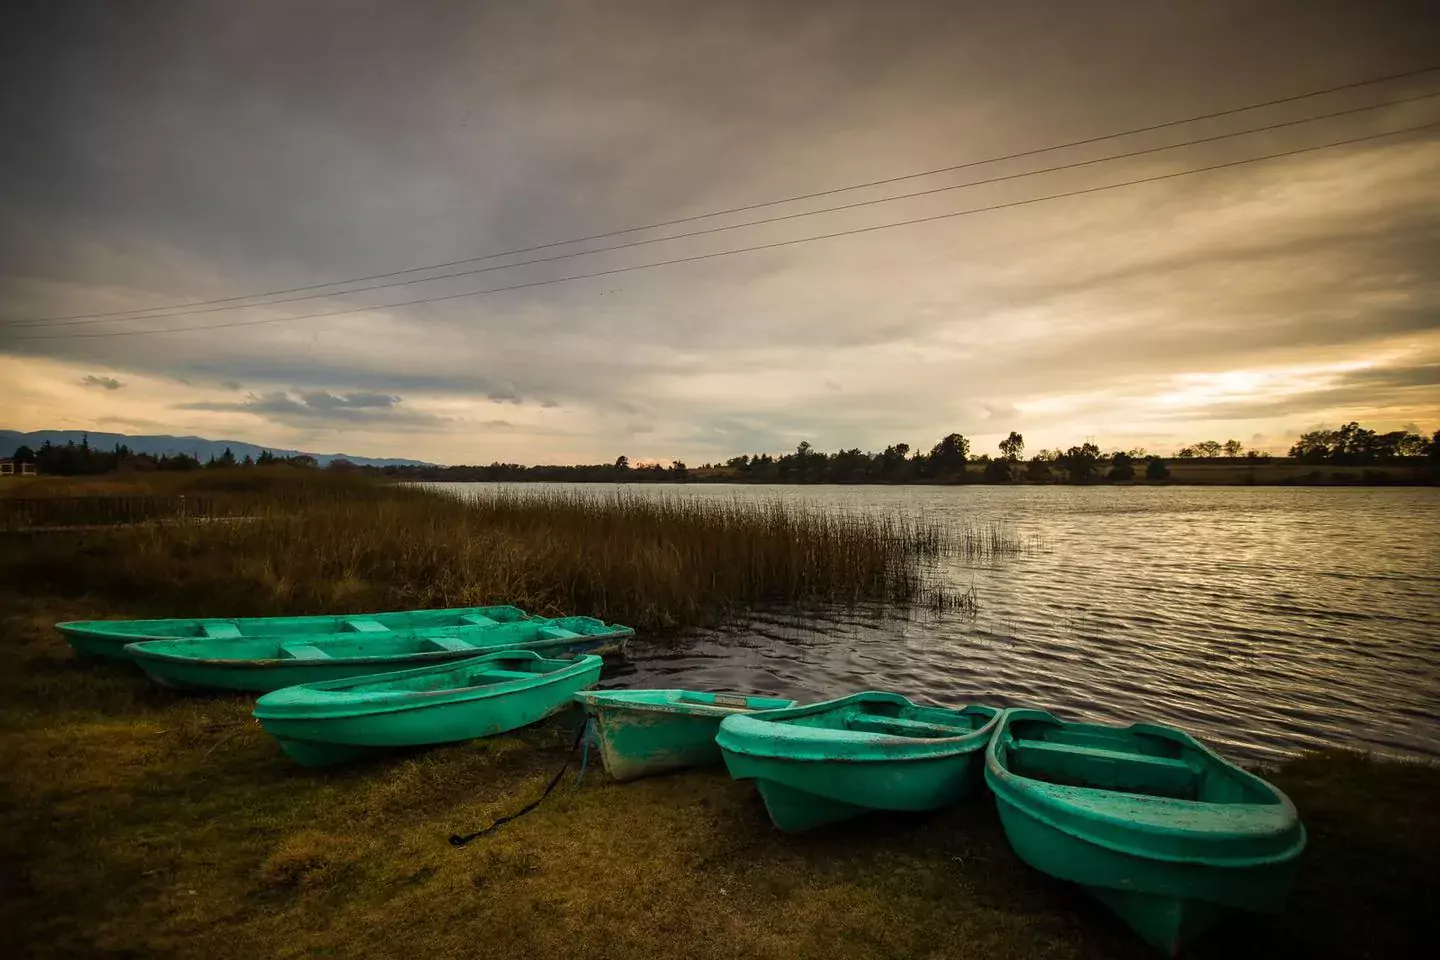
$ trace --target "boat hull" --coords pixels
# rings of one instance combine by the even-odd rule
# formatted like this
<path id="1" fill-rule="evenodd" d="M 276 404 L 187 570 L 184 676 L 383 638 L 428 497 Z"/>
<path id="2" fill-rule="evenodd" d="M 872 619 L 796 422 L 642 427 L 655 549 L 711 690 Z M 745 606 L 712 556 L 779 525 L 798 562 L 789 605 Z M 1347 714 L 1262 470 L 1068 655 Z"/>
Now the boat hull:
<path id="1" fill-rule="evenodd" d="M 467 741 L 510 731 L 539 721 L 567 707 L 575 694 L 596 684 L 602 667 L 601 657 L 585 656 L 572 661 L 534 660 L 549 666 L 550 672 L 491 685 L 444 688 L 444 675 L 451 672 L 458 677 L 494 662 L 508 664 L 517 654 L 508 651 L 456 664 L 370 676 L 353 685 L 361 694 L 338 707 L 326 701 L 327 687 L 334 689 L 337 683 L 309 684 L 260 697 L 253 713 L 291 759 L 302 766 L 318 766 L 354 760 L 397 749 Z M 408 694 L 366 701 L 365 690 L 421 680 L 427 676 L 442 685 Z M 471 682 L 456 678 L 457 685 Z"/>
<path id="2" fill-rule="evenodd" d="M 784 832 L 803 832 L 875 811 L 902 812 L 926 812 L 955 804 L 974 794 L 982 782 L 980 761 L 975 753 L 927 761 L 894 760 L 863 764 L 846 761 L 790 761 L 750 757 L 731 751 L 724 754 L 731 778 L 754 780 L 774 826 Z"/>
<path id="3" fill-rule="evenodd" d="M 597 736 L 606 772 L 614 779 L 624 781 L 678 770 L 724 763 L 715 737 L 724 718 L 737 713 L 793 706 L 794 701 L 774 698 L 751 697 L 676 690 L 629 690 L 612 692 L 600 691 L 577 694 L 576 699 L 596 721 Z"/>
<path id="4" fill-rule="evenodd" d="M 56 628 L 78 654 L 89 657 L 126 660 L 130 658 L 124 649 L 128 644 L 154 640 L 201 638 L 209 639 L 318 636 L 340 636 L 365 633 L 472 629 L 522 620 L 528 616 L 524 610 L 509 605 L 296 617 L 163 619 L 149 620 L 77 621 L 56 623 Z"/>
<path id="5" fill-rule="evenodd" d="M 975 793 L 983 779 L 983 750 L 1000 712 L 983 706 L 954 711 L 918 707 L 897 694 L 865 693 L 825 703 L 725 719 L 717 737 L 727 768 L 734 779 L 754 780 L 774 825 L 785 832 L 801 832 L 873 811 L 918 812 L 935 810 L 958 802 Z M 966 716 L 974 725 L 968 729 L 955 728 L 955 736 L 915 736 L 804 726 L 805 718 L 874 704 L 933 718 Z"/>
<path id="6" fill-rule="evenodd" d="M 1282 909 L 1298 868 L 1296 861 L 1237 868 L 1160 861 L 1112 850 L 1075 837 L 1001 800 L 996 801 L 1002 824 L 1014 852 L 1031 867 L 1060 879 L 1077 883 L 1123 918 L 1144 940 L 1169 957 L 1231 913 L 1241 910 L 1272 913 Z"/>
<path id="7" fill-rule="evenodd" d="M 1147 942 L 1170 957 L 1233 911 L 1276 912 L 1283 908 L 1306 838 L 1292 807 L 1279 791 L 1218 757 L 1179 731 L 1174 731 L 1175 757 L 1123 754 L 1103 747 L 1119 733 L 1142 729 L 1147 735 L 1170 730 L 1146 725 L 1117 728 L 1055 722 L 1058 728 L 1070 728 L 1096 738 L 1062 746 L 1062 761 L 1087 763 L 1096 776 L 1122 779 L 1142 775 L 1148 763 L 1157 782 L 1185 775 L 1175 764 L 1181 761 L 1197 778 L 1236 778 L 1235 792 L 1251 802 L 1214 802 L 1142 795 L 1134 782 L 1114 792 L 1083 785 L 1042 782 L 1014 772 L 1000 757 L 1009 728 L 1004 724 L 987 752 L 986 777 L 1011 847 L 1026 864 L 1059 879 L 1077 883 L 1121 916 Z M 1009 716 L 1054 719 L 1038 711 L 1009 711 Z M 1274 793 L 1274 801 L 1256 802 L 1264 797 L 1257 784 Z"/>
<path id="8" fill-rule="evenodd" d="M 240 644 L 260 645 L 267 641 L 148 641 L 129 645 L 126 652 L 155 682 L 171 688 L 225 690 L 263 693 L 303 684 L 345 679 L 461 661 L 501 650 L 528 650 L 549 658 L 622 653 L 634 631 L 587 618 L 562 618 L 554 621 L 532 620 L 486 628 L 457 636 L 451 632 L 434 638 L 398 635 L 355 641 L 296 638 L 277 645 L 266 655 L 243 657 Z M 298 655 L 276 655 L 287 650 Z"/>

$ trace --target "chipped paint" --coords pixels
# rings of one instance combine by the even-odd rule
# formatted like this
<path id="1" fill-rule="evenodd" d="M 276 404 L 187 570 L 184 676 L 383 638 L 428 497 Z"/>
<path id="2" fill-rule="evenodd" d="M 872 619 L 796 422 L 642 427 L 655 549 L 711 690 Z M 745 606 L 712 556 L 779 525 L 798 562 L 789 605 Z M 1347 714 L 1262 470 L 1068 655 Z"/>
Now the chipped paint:
<path id="1" fill-rule="evenodd" d="M 731 694 L 681 690 L 628 690 L 579 693 L 576 698 L 595 719 L 605 769 L 615 780 L 625 780 L 692 767 L 720 764 L 723 759 L 714 738 L 724 717 L 738 713 L 793 706 L 792 700 Z"/>

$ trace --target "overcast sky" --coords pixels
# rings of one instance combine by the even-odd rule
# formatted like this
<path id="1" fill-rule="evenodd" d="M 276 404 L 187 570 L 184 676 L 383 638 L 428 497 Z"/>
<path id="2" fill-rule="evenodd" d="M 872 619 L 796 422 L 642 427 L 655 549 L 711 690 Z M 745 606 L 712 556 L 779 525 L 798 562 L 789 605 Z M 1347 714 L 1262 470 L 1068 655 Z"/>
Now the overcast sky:
<path id="1" fill-rule="evenodd" d="M 419 305 L 289 322 L 236 324 L 512 286 L 958 212 L 1440 122 L 1440 72 L 1058 152 L 439 271 L 476 269 L 991 178 L 1378 103 L 1387 108 L 1138 157 L 742 229 L 345 296 L 149 319 L 25 322 L 224 298 L 447 262 L 961 164 L 1440 64 L 1440 20 L 1427 2 L 778 2 L 8 2 L 0 44 L 0 428 L 192 434 L 288 447 L 455 462 L 683 459 L 693 464 L 746 452 L 931 443 L 958 430 L 983 452 L 1014 428 L 1032 450 L 1085 441 L 1164 452 L 1208 437 L 1282 451 L 1296 432 L 1355 419 L 1383 429 L 1440 425 L 1440 127 L 1103 192 L 691 262 Z M 138 335 L 133 331 L 223 325 L 217 329 Z"/>

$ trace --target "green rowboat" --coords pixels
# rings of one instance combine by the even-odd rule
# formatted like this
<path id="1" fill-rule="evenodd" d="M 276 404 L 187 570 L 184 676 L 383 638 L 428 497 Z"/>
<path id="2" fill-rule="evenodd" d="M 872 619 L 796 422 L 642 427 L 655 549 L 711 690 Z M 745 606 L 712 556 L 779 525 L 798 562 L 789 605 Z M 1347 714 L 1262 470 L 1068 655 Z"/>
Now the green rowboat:
<path id="1" fill-rule="evenodd" d="M 1278 788 L 1226 761 L 1178 729 L 1148 723 L 1122 727 L 1064 722 L 1041 710 L 1010 710 L 987 751 L 986 780 L 996 797 L 1002 823 L 1017 854 L 1033 867 L 1058 878 L 1081 884 L 1129 923 L 1148 942 L 1170 956 L 1231 910 L 1279 911 L 1291 885 L 1307 836 L 1293 805 Z"/>
<path id="2" fill-rule="evenodd" d="M 452 628 L 486 627 L 526 619 L 526 612 L 514 606 L 490 606 L 375 613 L 290 617 L 174 619 L 60 622 L 55 626 L 78 653 L 100 657 L 127 659 L 124 648 L 128 644 L 149 640 L 174 639 L 227 639 L 310 636 L 338 636 Z"/>
<path id="3" fill-rule="evenodd" d="M 547 655 L 619 652 L 635 631 L 585 616 L 553 619 L 530 619 L 464 631 L 384 632 L 323 636 L 300 635 L 292 638 L 186 639 L 148 641 L 128 645 L 125 652 L 155 680 L 165 686 L 266 692 L 300 684 L 349 678 L 456 661 L 508 649 L 524 649 Z"/>
<path id="4" fill-rule="evenodd" d="M 462 741 L 493 735 L 534 723 L 565 707 L 575 693 L 598 682 L 603 660 L 590 654 L 569 660 L 546 659 L 531 651 L 506 651 L 456 662 L 365 677 L 299 685 L 266 694 L 258 699 L 253 714 L 293 760 L 303 766 L 317 766 L 360 758 L 379 751 Z"/>
<path id="5" fill-rule="evenodd" d="M 775 826 L 786 831 L 800 831 L 874 811 L 926 811 L 952 804 L 973 792 L 981 782 L 981 755 L 999 718 L 999 709 L 974 705 L 955 710 L 921 706 L 895 693 L 867 692 L 835 700 L 786 709 L 724 718 L 716 740 L 734 779 L 754 779 Z"/>
<path id="6" fill-rule="evenodd" d="M 594 719 L 605 768 L 612 778 L 620 781 L 689 767 L 719 764 L 724 760 L 714 739 L 724 717 L 746 712 L 792 707 L 795 700 L 671 689 L 644 690 L 589 691 L 576 694 L 575 698 Z"/>

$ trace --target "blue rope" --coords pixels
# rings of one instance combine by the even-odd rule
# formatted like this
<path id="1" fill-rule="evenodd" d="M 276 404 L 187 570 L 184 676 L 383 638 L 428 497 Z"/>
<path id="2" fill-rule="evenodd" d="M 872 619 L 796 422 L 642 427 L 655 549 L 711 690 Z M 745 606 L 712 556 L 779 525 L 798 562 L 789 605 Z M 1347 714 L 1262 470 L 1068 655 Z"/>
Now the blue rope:
<path id="1" fill-rule="evenodd" d="M 582 750 L 580 767 L 576 785 L 578 789 L 582 784 L 588 765 L 588 757 L 592 743 L 596 741 L 595 721 L 593 715 L 587 717 L 582 737 Z"/>

